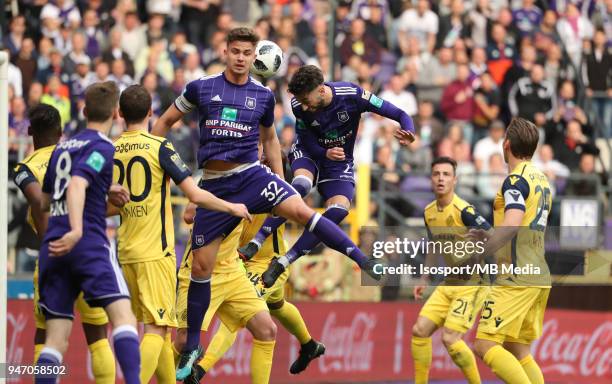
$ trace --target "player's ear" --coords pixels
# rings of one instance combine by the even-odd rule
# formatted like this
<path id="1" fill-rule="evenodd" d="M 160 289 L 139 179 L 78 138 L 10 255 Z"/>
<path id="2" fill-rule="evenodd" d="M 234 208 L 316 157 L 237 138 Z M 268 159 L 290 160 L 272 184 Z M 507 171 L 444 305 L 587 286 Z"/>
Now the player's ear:
<path id="1" fill-rule="evenodd" d="M 121 109 L 119 109 L 119 110 L 118 114 L 119 112 L 119 117 L 124 118 L 124 117 L 123 113 Z"/>
<path id="2" fill-rule="evenodd" d="M 116 108 L 114 108 L 113 113 L 112 119 L 115 120 L 120 116 L 120 111 L 118 107 Z"/>
<path id="3" fill-rule="evenodd" d="M 86 119 L 87 119 L 88 115 L 88 112 L 87 107 L 84 107 L 83 110 L 83 114 Z"/>
<path id="4" fill-rule="evenodd" d="M 148 119 L 149 118 L 152 116 L 152 110 L 150 107 L 147 114 Z"/>

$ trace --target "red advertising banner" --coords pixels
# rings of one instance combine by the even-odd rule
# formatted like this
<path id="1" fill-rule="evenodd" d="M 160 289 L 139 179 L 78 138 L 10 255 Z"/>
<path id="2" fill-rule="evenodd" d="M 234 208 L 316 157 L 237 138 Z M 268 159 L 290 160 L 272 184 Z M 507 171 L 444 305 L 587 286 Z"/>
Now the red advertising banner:
<path id="1" fill-rule="evenodd" d="M 287 372 L 291 363 L 297 356 L 300 344 L 279 325 L 271 383 L 351 383 L 381 381 L 405 381 L 413 378 L 413 367 L 410 352 L 411 329 L 420 308 L 419 304 L 396 303 L 297 303 L 312 335 L 327 346 L 326 354 L 313 362 L 305 373 L 293 377 Z M 532 352 L 544 372 L 547 383 L 612 383 L 612 313 L 571 311 L 550 309 L 546 313 L 543 335 L 533 346 Z M 8 362 L 15 364 L 31 364 L 33 352 L 32 342 L 34 331 L 31 300 L 8 300 Z M 248 331 L 241 331 L 234 345 L 206 376 L 204 382 L 230 384 L 249 383 L 250 362 L 252 339 Z M 65 359 L 69 374 L 61 382 L 93 382 L 90 359 L 80 326 L 76 322 L 70 341 L 70 350 Z M 438 332 L 433 339 L 433 354 L 431 379 L 462 379 L 461 374 L 445 351 Z M 485 380 L 496 378 L 487 367 L 479 363 L 481 375 Z M 473 329 L 467 337 L 469 345 L 474 339 Z M 212 331 L 204 336 L 204 345 L 208 344 Z M 7 382 L 32 382 L 28 379 Z"/>

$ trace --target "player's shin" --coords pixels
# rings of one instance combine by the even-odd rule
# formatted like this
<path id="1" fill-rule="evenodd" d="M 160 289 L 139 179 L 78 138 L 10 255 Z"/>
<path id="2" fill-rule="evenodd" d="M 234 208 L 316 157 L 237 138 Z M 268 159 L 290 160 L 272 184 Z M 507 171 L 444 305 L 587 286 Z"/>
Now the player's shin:
<path id="1" fill-rule="evenodd" d="M 114 356 L 107 338 L 103 338 L 93 343 L 88 346 L 91 355 L 92 363 L 92 369 L 95 381 L 98 384 L 110 384 L 115 383 L 116 369 L 116 365 Z"/>
<path id="2" fill-rule="evenodd" d="M 306 226 L 307 230 L 315 235 L 325 244 L 331 248 L 346 255 L 358 264 L 362 268 L 366 266 L 369 260 L 365 254 L 354 244 L 341 228 L 336 224 L 327 218 L 317 213 L 311 217 Z"/>
<path id="3" fill-rule="evenodd" d="M 488 350 L 483 356 L 483 360 L 487 366 L 489 366 L 496 376 L 506 383 L 511 384 L 519 384 L 530 383 L 530 380 L 520 363 L 514 356 L 514 355 L 505 349 L 500 345 L 495 345 Z"/>
<path id="4" fill-rule="evenodd" d="M 253 348 L 251 358 L 251 383 L 267 384 L 269 381 L 272 365 L 275 340 L 265 341 L 254 339 L 253 342 Z"/>
<path id="5" fill-rule="evenodd" d="M 464 341 L 460 339 L 448 347 L 448 351 L 450 356 L 456 365 L 460 368 L 467 380 L 471 384 L 477 384 L 481 382 L 475 357 L 473 353 Z"/>
<path id="6" fill-rule="evenodd" d="M 182 352 L 187 352 L 192 351 L 198 347 L 200 340 L 200 333 L 203 320 L 210 303 L 211 291 L 211 287 L 210 278 L 200 278 L 192 276 L 191 279 L 188 290 L 187 303 L 187 323 L 188 327 L 187 332 L 187 339 Z"/>
<path id="7" fill-rule="evenodd" d="M 543 384 L 545 383 L 543 374 L 539 366 L 531 354 L 526 357 L 520 360 L 520 363 L 529 379 L 532 384 Z"/>
<path id="8" fill-rule="evenodd" d="M 159 359 L 163 349 L 165 340 L 161 335 L 154 333 L 145 333 L 140 344 L 141 365 L 142 364 L 140 375 L 140 382 L 147 383 L 151 379 L 157 368 Z"/>
<path id="9" fill-rule="evenodd" d="M 415 379 L 415 384 L 423 384 L 428 382 L 429 371 L 432 359 L 432 342 L 430 337 L 421 337 L 413 336 L 411 342 L 413 361 L 414 359 Z"/>
<path id="10" fill-rule="evenodd" d="M 164 345 L 160 354 L 155 374 L 158 383 L 163 384 L 176 383 L 175 360 L 174 361 L 173 347 L 170 330 L 168 330 L 165 337 Z"/>
<path id="11" fill-rule="evenodd" d="M 204 356 L 198 365 L 203 368 L 205 372 L 208 372 L 225 353 L 229 350 L 236 340 L 237 332 L 231 332 L 222 322 L 217 331 L 210 342 L 209 346 L 207 348 Z"/>

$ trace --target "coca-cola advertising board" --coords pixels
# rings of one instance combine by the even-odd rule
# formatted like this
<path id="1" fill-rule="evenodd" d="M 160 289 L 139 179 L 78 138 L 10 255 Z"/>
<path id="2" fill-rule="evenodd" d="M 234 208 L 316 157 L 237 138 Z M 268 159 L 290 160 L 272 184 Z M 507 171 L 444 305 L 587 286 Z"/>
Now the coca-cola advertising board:
<path id="1" fill-rule="evenodd" d="M 294 377 L 287 372 L 291 362 L 298 356 L 299 344 L 280 325 L 275 349 L 271 383 L 351 383 L 381 381 L 404 381 L 413 378 L 413 366 L 410 353 L 411 328 L 418 314 L 420 304 L 395 303 L 297 303 L 313 337 L 324 342 L 327 348 L 325 355 L 313 362 L 306 372 Z M 612 383 L 612 314 L 603 312 L 585 312 L 549 309 L 546 313 L 542 337 L 533 346 L 532 352 L 543 371 L 547 383 Z M 14 364 L 31 364 L 33 352 L 32 342 L 34 331 L 31 300 L 8 300 L 8 362 Z M 234 345 L 206 376 L 204 382 L 230 384 L 249 383 L 250 361 L 252 338 L 248 332 L 241 331 Z M 68 374 L 61 382 L 92 382 L 91 363 L 80 327 L 76 323 L 70 341 L 70 350 L 65 358 Z M 461 374 L 446 352 L 438 333 L 433 338 L 432 379 L 462 379 Z M 495 379 L 489 368 L 479 363 L 481 375 L 484 379 Z M 31 382 L 30 377 L 7 381 L 12 383 Z M 468 344 L 472 343 L 475 333 L 473 329 L 467 336 Z M 207 345 L 212 333 L 203 335 L 203 344 Z"/>

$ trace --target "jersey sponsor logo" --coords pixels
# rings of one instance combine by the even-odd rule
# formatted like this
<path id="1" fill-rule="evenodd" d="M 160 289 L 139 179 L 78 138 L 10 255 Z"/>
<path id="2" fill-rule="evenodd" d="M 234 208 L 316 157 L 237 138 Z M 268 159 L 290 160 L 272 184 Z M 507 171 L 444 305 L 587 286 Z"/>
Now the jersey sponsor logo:
<path id="1" fill-rule="evenodd" d="M 96 151 L 93 151 L 88 158 L 86 162 L 87 166 L 88 165 L 97 172 L 100 172 L 104 165 L 106 161 L 103 155 Z"/>
<path id="2" fill-rule="evenodd" d="M 299 119 L 297 119 L 296 122 L 296 130 L 304 130 L 305 128 L 305 124 L 303 120 Z"/>
<path id="3" fill-rule="evenodd" d="M 149 150 L 150 148 L 150 144 L 148 143 L 122 143 L 120 144 L 115 146 L 115 152 L 117 153 L 121 153 L 128 152 L 136 150 Z"/>
<path id="4" fill-rule="evenodd" d="M 26 170 L 19 172 L 15 178 L 15 182 L 18 186 L 19 185 L 28 177 L 28 174 Z"/>
<path id="5" fill-rule="evenodd" d="M 185 164 L 177 153 L 171 155 L 170 159 L 178 168 L 183 169 L 187 169 L 187 168 L 186 164 Z"/>
<path id="6" fill-rule="evenodd" d="M 237 109 L 233 108 L 225 107 L 223 107 L 221 117 L 222 120 L 236 121 L 237 117 Z"/>
<path id="7" fill-rule="evenodd" d="M 311 125 L 311 126 L 315 127 L 316 126 L 320 126 L 320 123 L 316 120 L 314 120 Z"/>
<path id="8" fill-rule="evenodd" d="M 370 100 L 371 94 L 369 91 L 365 90 L 364 90 L 362 94 L 362 98 L 365 100 Z"/>
<path id="9" fill-rule="evenodd" d="M 379 108 L 382 106 L 383 102 L 384 101 L 375 95 L 371 95 L 370 99 L 370 103 L 376 107 Z"/>
<path id="10" fill-rule="evenodd" d="M 245 102 L 245 107 L 249 109 L 255 109 L 256 105 L 256 99 L 251 97 L 246 97 Z"/>
<path id="11" fill-rule="evenodd" d="M 67 149 L 80 148 L 86 145 L 91 141 L 89 140 L 84 140 L 72 139 L 59 143 L 56 148 L 61 149 Z"/>
<path id="12" fill-rule="evenodd" d="M 216 95 L 210 99 L 212 100 L 210 101 L 217 102 L 221 102 L 222 100 L 220 96 L 221 95 L 216 94 L 218 95 Z"/>
<path id="13" fill-rule="evenodd" d="M 341 111 L 337 113 L 338 117 L 338 120 L 344 123 L 345 122 L 349 120 L 349 116 L 347 111 Z"/>

